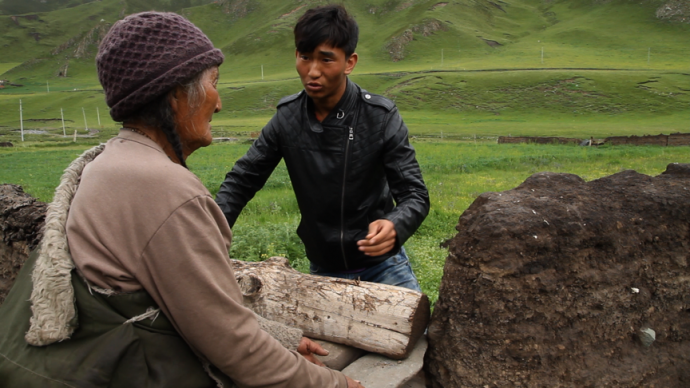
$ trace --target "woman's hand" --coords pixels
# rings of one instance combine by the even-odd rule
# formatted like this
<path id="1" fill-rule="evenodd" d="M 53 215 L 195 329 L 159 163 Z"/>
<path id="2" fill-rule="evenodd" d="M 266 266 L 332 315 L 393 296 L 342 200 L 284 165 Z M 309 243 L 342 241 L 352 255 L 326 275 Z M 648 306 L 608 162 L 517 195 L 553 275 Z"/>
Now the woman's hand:
<path id="1" fill-rule="evenodd" d="M 301 354 L 304 358 L 313 363 L 320 366 L 326 366 L 314 356 L 314 354 L 322 356 L 325 356 L 329 354 L 329 352 L 321 347 L 319 344 L 311 340 L 303 336 L 298 347 L 297 352 Z M 349 388 L 349 382 L 348 385 Z"/>
<path id="2" fill-rule="evenodd" d="M 347 388 L 364 388 L 359 381 L 354 380 L 349 377 L 346 376 L 347 384 L 348 382 Z"/>
<path id="3" fill-rule="evenodd" d="M 325 356 L 329 354 L 329 352 L 321 347 L 319 344 L 311 340 L 306 337 L 302 337 L 299 345 L 296 351 L 299 353 L 309 361 L 317 365 L 322 366 L 326 366 L 316 358 L 314 354 L 322 356 Z M 347 381 L 347 388 L 364 388 L 359 381 L 354 380 L 347 376 L 345 376 Z"/>

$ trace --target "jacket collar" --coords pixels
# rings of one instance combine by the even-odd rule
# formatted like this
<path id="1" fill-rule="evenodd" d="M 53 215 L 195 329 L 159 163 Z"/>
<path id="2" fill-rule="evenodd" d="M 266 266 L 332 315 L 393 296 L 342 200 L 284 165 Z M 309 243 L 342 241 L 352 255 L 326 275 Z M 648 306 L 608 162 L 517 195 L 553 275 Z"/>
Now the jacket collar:
<path id="1" fill-rule="evenodd" d="M 323 126 L 341 126 L 352 122 L 357 106 L 357 98 L 359 94 L 359 87 L 347 77 L 347 84 L 345 92 L 338 103 L 321 123 L 316 118 L 314 112 L 313 102 L 309 96 L 304 92 L 305 97 L 302 103 L 302 111 L 304 122 L 308 124 L 311 130 L 318 133 L 323 132 Z"/>

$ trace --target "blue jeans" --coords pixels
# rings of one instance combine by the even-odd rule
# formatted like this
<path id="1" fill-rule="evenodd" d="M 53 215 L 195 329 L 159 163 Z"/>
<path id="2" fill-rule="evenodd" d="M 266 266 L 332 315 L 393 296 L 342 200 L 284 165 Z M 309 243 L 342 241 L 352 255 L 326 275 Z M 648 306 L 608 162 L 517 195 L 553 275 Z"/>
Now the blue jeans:
<path id="1" fill-rule="evenodd" d="M 313 263 L 310 266 L 310 273 L 316 275 L 334 277 L 353 280 L 358 279 L 358 280 L 404 287 L 421 292 L 418 281 L 409 263 L 409 259 L 404 248 L 405 247 L 401 247 L 400 252 L 381 263 L 374 266 L 367 268 L 360 272 L 353 273 L 335 272 L 328 272 Z"/>

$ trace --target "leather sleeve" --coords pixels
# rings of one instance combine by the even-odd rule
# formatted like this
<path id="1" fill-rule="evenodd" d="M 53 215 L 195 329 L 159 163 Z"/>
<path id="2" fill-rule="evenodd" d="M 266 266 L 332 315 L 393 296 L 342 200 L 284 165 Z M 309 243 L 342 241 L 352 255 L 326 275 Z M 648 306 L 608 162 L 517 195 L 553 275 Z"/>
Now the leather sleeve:
<path id="1" fill-rule="evenodd" d="M 384 162 L 386 177 L 396 204 L 394 209 L 383 217 L 394 223 L 397 236 L 398 243 L 401 247 L 419 227 L 426 217 L 429 211 L 430 205 L 429 195 L 423 179 L 414 148 L 409 144 L 408 135 L 408 130 L 401 117 L 397 108 L 390 110 L 389 116 L 385 124 L 384 135 Z"/>
<path id="2" fill-rule="evenodd" d="M 232 228 L 242 210 L 246 205 L 264 185 L 282 158 L 277 134 L 278 122 L 276 114 L 262 130 L 260 136 L 254 142 L 245 155 L 236 162 L 231 171 L 227 173 L 225 179 L 222 183 L 215 199 L 217 203 L 223 212 L 228 223 Z"/>

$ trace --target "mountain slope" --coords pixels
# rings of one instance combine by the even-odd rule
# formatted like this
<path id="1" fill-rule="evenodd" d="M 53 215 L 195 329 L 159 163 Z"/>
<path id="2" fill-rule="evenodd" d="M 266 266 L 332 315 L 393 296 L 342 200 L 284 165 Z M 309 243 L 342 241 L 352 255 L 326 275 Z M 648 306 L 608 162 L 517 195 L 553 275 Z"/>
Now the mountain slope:
<path id="1" fill-rule="evenodd" d="M 687 62 L 683 47 L 690 47 L 690 25 L 658 20 L 655 15 L 661 1 L 607 1 L 575 0 L 567 1 L 515 0 L 496 1 L 482 0 L 461 0 L 450 2 L 415 0 L 351 0 L 344 3 L 356 17 L 361 29 L 358 72 L 379 72 L 442 69 L 465 69 L 534 67 L 657 68 L 681 68 Z M 156 1 L 132 0 L 103 0 L 51 12 L 0 18 L 0 46 L 7 62 L 27 62 L 6 76 L 38 81 L 63 76 L 68 61 L 77 61 L 77 66 L 66 77 L 82 78 L 81 67 L 87 73 L 91 71 L 98 41 L 109 25 L 131 11 L 147 9 L 168 9 L 175 4 L 190 4 L 191 0 Z M 214 3 L 179 10 L 205 31 L 217 47 L 221 47 L 228 57 L 225 73 L 232 79 L 260 78 L 263 64 L 264 77 L 277 78 L 292 76 L 293 72 L 289 59 L 294 55 L 292 28 L 297 18 L 309 7 L 326 3 L 321 1 L 237 0 L 221 0 Z"/>
<path id="2" fill-rule="evenodd" d="M 690 60 L 686 57 L 690 41 L 690 26 L 672 9 L 661 19 L 656 16 L 666 2 L 658 0 L 432 0 L 344 0 L 344 4 L 360 24 L 359 62 L 352 78 L 374 93 L 380 93 L 395 100 L 416 133 L 451 130 L 494 131 L 498 126 L 509 135 L 536 130 L 535 119 L 570 129 L 575 121 L 587 134 L 593 122 L 615 123 L 616 130 L 647 122 L 636 132 L 682 130 L 686 126 L 690 94 Z M 327 3 L 319 0 L 224 0 L 203 4 L 209 0 L 103 0 L 43 13 L 0 18 L 0 78 L 23 86 L 0 89 L 0 112 L 17 112 L 20 98 L 24 101 L 24 118 L 58 120 L 61 107 L 74 127 L 86 120 L 97 123 L 98 108 L 105 119 L 107 110 L 96 75 L 94 60 L 98 43 L 112 23 L 130 12 L 148 9 L 177 9 L 202 29 L 227 56 L 221 70 L 220 92 L 225 109 L 213 119 L 219 131 L 224 127 L 239 132 L 256 131 L 273 112 L 278 99 L 301 89 L 294 68 L 293 25 L 306 9 Z M 16 114 L 0 115 L 0 125 L 18 129 Z M 663 122 L 660 115 L 673 118 Z"/>

